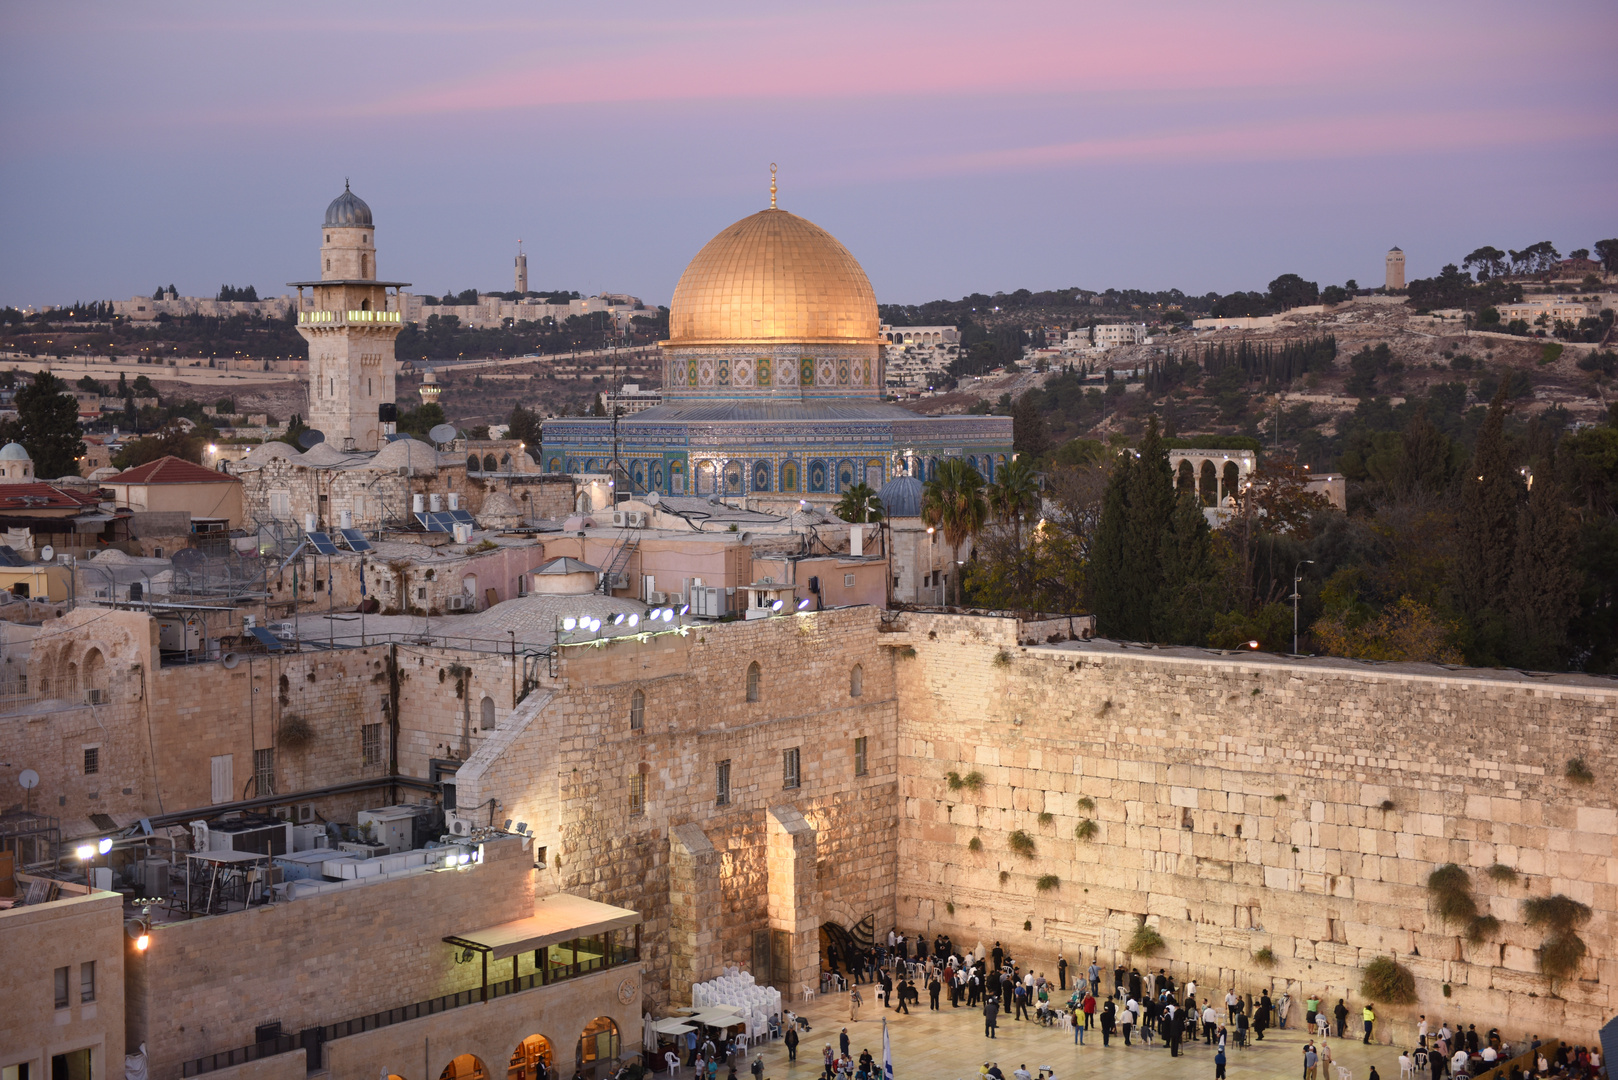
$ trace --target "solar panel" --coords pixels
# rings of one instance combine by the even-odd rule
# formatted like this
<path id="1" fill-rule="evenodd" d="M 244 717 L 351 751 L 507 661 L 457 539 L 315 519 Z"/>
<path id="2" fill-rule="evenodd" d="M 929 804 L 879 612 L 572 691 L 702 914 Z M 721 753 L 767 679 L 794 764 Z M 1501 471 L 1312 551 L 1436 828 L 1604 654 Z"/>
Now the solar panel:
<path id="1" fill-rule="evenodd" d="M 372 549 L 372 545 L 360 530 L 354 529 L 339 529 L 340 534 L 350 550 L 356 552 L 364 552 Z"/>
<path id="2" fill-rule="evenodd" d="M 247 628 L 250 634 L 270 651 L 279 651 L 284 648 L 284 643 L 273 635 L 267 628 L 255 627 Z"/>
<path id="3" fill-rule="evenodd" d="M 435 512 L 415 513 L 416 518 L 428 532 L 451 532 L 450 526 L 443 520 L 444 514 Z"/>
<path id="4" fill-rule="evenodd" d="M 475 525 L 476 523 L 471 513 L 464 509 L 457 509 L 447 512 L 454 522 L 469 525 Z"/>
<path id="5" fill-rule="evenodd" d="M 321 532 L 306 533 L 307 542 L 317 553 L 325 555 L 334 555 L 339 553 L 337 547 L 328 534 Z"/>
<path id="6" fill-rule="evenodd" d="M 10 545 L 0 545 L 0 566 L 15 567 L 24 566 L 25 562 Z"/>

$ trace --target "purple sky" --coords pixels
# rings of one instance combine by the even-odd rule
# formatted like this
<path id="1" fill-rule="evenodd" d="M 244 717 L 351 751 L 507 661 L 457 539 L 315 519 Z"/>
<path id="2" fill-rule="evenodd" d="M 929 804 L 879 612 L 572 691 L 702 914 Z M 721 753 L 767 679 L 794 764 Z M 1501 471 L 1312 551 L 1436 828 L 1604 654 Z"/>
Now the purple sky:
<path id="1" fill-rule="evenodd" d="M 766 205 L 769 162 L 781 164 L 781 205 L 831 230 L 863 262 L 882 301 L 908 302 L 1020 287 L 1259 289 L 1281 271 L 1328 283 L 1380 283 L 1383 252 L 1398 243 L 1419 277 L 1487 242 L 1507 249 L 1550 238 L 1563 252 L 1618 234 L 1618 8 L 1611 1 L 1171 2 L 858 2 L 810 4 L 7 4 L 0 11 L 0 304 L 128 297 L 174 281 L 183 294 L 211 295 L 223 281 L 278 295 L 287 280 L 315 276 L 320 216 L 347 176 L 376 213 L 381 275 L 416 282 L 418 290 L 509 289 L 516 239 L 526 240 L 532 287 L 625 291 L 665 304 L 686 261 L 720 228 Z"/>

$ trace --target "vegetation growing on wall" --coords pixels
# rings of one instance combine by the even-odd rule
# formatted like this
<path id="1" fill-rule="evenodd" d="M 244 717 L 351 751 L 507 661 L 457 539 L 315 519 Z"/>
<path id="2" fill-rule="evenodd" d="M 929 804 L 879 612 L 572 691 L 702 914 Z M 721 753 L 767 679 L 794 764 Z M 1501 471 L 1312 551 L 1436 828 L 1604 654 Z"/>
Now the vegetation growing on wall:
<path id="1" fill-rule="evenodd" d="M 1417 999 L 1413 974 L 1391 957 L 1381 956 L 1371 961 L 1362 973 L 1361 994 L 1367 999 L 1377 1004 L 1401 1005 L 1414 1003 Z"/>

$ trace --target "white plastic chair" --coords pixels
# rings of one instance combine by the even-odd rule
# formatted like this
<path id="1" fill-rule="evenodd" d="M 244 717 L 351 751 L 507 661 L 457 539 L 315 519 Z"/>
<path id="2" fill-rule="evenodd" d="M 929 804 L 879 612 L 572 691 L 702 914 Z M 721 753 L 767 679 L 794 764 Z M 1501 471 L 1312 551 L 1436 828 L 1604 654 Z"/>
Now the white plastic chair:
<path id="1" fill-rule="evenodd" d="M 1337 1080 L 1352 1080 L 1352 1072 L 1348 1067 L 1341 1065 L 1336 1065 L 1336 1072 Z"/>
<path id="2" fill-rule="evenodd" d="M 817 991 L 809 984 L 806 983 L 801 985 L 801 1000 L 806 1002 L 816 997 Z"/>

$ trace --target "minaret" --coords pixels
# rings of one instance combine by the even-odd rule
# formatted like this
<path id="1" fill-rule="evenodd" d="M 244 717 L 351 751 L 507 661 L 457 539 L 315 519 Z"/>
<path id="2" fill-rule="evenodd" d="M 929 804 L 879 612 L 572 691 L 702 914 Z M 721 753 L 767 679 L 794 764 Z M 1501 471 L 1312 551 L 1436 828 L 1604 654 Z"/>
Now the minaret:
<path id="1" fill-rule="evenodd" d="M 288 283 L 299 289 L 298 331 L 309 343 L 309 425 L 322 432 L 333 447 L 341 450 L 376 451 L 383 443 L 379 407 L 393 405 L 395 394 L 395 340 L 403 326 L 395 297 L 387 292 L 410 284 L 377 280 L 373 220 L 370 208 L 350 191 L 345 181 L 345 191 L 328 206 L 322 231 L 321 274 L 319 280 Z M 313 289 L 313 310 L 303 310 L 302 288 Z"/>
<path id="2" fill-rule="evenodd" d="M 520 298 L 528 293 L 528 282 L 527 259 L 521 248 L 522 242 L 519 238 L 519 250 L 515 260 L 515 290 Z"/>
<path id="3" fill-rule="evenodd" d="M 1387 253 L 1386 262 L 1385 288 L 1390 291 L 1404 289 L 1406 284 L 1405 275 L 1405 256 L 1401 249 L 1394 247 Z"/>

